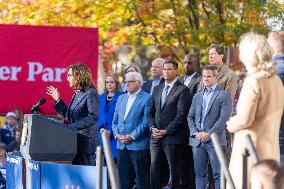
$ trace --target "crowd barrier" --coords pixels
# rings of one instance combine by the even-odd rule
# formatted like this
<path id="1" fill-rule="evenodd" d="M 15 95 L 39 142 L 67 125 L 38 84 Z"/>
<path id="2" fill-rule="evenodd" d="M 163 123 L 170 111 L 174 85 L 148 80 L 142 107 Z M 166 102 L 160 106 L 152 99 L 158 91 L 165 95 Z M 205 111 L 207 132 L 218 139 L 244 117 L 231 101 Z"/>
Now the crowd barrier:
<path id="1" fill-rule="evenodd" d="M 230 189 L 235 189 L 235 186 L 228 168 L 227 158 L 226 158 L 221 145 L 217 134 L 216 133 L 212 133 L 211 135 L 211 139 L 213 143 L 218 159 L 220 163 L 221 177 L 221 189 L 226 189 L 226 187 L 228 185 Z M 246 135 L 245 139 L 246 141 L 247 146 L 244 151 L 242 155 L 243 157 L 243 180 L 242 187 L 243 189 L 247 189 L 248 174 L 247 165 L 248 157 L 252 155 L 253 163 L 255 164 L 259 162 L 259 158 L 250 136 L 251 135 Z M 226 186 L 226 181 L 228 183 Z"/>

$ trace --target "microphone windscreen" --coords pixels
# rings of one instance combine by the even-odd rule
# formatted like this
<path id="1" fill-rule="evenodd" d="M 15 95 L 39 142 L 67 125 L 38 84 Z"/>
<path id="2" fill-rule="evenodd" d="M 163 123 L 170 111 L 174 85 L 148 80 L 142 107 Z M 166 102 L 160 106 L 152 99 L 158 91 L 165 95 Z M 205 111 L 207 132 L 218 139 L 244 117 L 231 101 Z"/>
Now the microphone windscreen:
<path id="1" fill-rule="evenodd" d="M 39 100 L 40 104 L 44 104 L 46 101 L 46 99 L 44 98 L 42 98 Z"/>

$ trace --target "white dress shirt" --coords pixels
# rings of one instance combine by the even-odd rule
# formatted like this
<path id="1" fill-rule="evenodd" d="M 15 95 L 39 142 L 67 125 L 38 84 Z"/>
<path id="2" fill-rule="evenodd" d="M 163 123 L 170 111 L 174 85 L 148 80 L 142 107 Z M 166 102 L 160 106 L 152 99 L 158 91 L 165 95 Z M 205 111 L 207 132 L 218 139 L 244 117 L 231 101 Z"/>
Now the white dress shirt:
<path id="1" fill-rule="evenodd" d="M 171 87 L 168 89 L 167 96 L 169 94 L 173 86 L 177 80 L 176 78 L 175 80 L 174 80 L 170 83 L 166 83 L 165 81 L 165 86 L 168 85 Z"/>
<path id="2" fill-rule="evenodd" d="M 186 86 L 188 86 L 188 85 L 195 74 L 194 72 L 192 75 L 185 77 L 184 76 L 185 80 L 184 78 L 184 83 L 182 83 Z"/>
<path id="3" fill-rule="evenodd" d="M 128 93 L 128 100 L 126 106 L 125 112 L 124 119 L 125 120 L 129 112 L 129 111 L 133 104 L 137 96 L 137 94 L 141 91 L 141 87 L 139 90 L 132 94 Z"/>

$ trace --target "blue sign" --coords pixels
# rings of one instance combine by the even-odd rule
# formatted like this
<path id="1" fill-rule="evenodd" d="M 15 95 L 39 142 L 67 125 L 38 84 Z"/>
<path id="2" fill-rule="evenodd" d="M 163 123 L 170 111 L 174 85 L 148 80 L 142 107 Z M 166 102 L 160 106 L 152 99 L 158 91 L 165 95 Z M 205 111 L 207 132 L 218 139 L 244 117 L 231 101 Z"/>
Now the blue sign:
<path id="1" fill-rule="evenodd" d="M 27 172 L 26 181 L 27 179 L 26 185 L 27 189 L 40 189 L 41 187 L 40 169 L 40 162 L 32 160 L 28 160 L 27 162 L 26 160 L 27 165 L 27 169 L 26 174 Z"/>
<path id="2" fill-rule="evenodd" d="M 97 168 L 94 166 L 86 166 L 78 165 L 62 164 L 41 162 L 30 160 L 25 160 L 19 156 L 8 154 L 7 157 L 6 169 L 7 167 L 6 176 L 6 188 L 9 189 L 52 189 L 56 188 L 69 189 L 96 189 L 96 180 Z M 107 171 L 106 167 L 103 167 L 102 174 L 102 188 L 107 189 Z M 23 172 L 23 165 L 26 165 L 26 171 Z"/>
<path id="3" fill-rule="evenodd" d="M 23 181 L 22 183 L 23 175 L 23 168 L 22 163 L 23 159 L 21 157 L 9 154 L 7 154 L 6 169 L 6 188 L 9 189 L 23 189 Z"/>
<path id="4" fill-rule="evenodd" d="M 68 165 L 64 164 L 46 163 L 41 162 L 41 167 L 40 165 L 41 173 L 41 189 L 52 189 L 56 188 L 69 189 L 95 189 L 96 187 L 96 174 L 97 170 L 95 166 Z M 105 189 L 107 189 L 107 171 L 105 167 L 103 169 L 103 182 L 102 180 L 103 186 L 101 186 Z"/>

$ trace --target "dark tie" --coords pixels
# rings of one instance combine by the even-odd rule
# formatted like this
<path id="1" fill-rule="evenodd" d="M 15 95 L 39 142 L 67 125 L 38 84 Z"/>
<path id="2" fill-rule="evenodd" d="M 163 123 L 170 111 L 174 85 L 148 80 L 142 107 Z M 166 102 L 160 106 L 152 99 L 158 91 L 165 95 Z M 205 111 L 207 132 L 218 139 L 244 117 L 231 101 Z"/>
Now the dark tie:
<path id="1" fill-rule="evenodd" d="M 165 102 L 168 92 L 168 91 L 170 87 L 169 85 L 165 85 L 165 87 L 164 87 L 161 99 L 161 108 L 162 108 Z"/>

